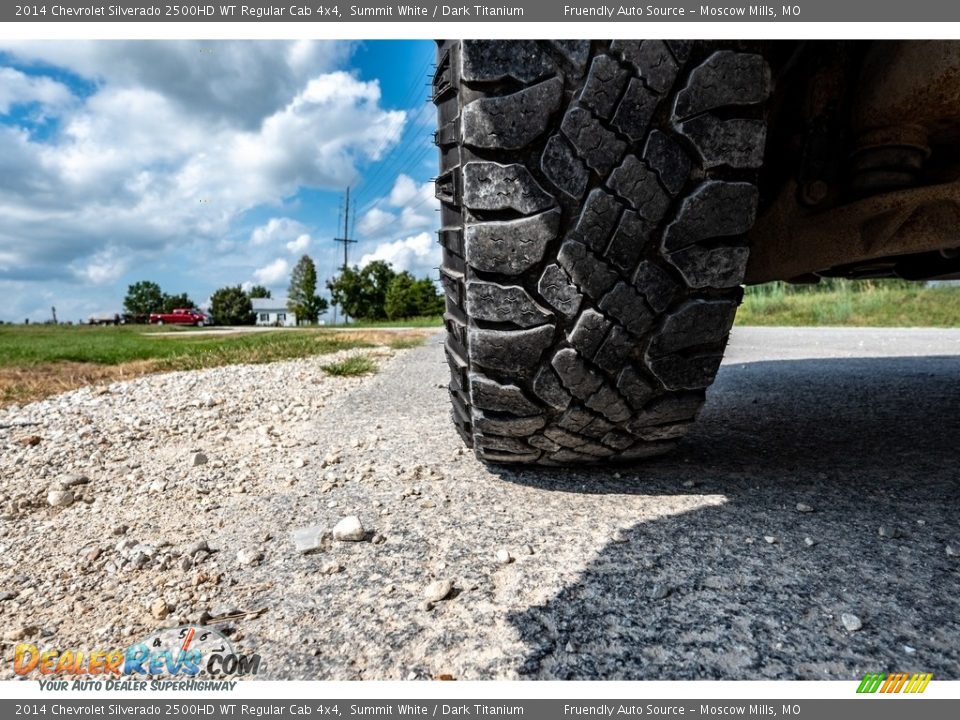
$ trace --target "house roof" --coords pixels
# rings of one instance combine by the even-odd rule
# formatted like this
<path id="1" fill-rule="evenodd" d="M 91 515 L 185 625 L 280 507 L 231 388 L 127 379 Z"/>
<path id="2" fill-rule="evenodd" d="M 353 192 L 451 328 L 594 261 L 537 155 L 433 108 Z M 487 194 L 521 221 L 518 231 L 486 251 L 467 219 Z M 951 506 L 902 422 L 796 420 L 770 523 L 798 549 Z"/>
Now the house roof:
<path id="1" fill-rule="evenodd" d="M 255 298 L 251 300 L 254 312 L 290 312 L 287 307 L 288 300 L 285 296 L 280 298 Z"/>

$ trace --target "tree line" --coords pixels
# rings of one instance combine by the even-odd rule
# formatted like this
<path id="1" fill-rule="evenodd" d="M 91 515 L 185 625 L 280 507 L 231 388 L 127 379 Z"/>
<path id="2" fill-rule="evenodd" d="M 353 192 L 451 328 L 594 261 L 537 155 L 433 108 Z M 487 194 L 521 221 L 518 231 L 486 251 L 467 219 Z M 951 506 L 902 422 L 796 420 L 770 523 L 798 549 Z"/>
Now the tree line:
<path id="1" fill-rule="evenodd" d="M 422 316 L 435 316 L 443 313 L 445 301 L 430 278 L 417 279 L 407 271 L 395 272 L 389 263 L 375 261 L 362 268 L 345 268 L 326 284 L 333 302 L 350 318 L 365 320 L 394 320 Z M 295 314 L 298 324 L 315 324 L 329 309 L 329 302 L 317 293 L 318 282 L 315 262 L 305 254 L 292 269 L 287 296 L 287 310 Z M 251 300 L 259 298 L 271 298 L 271 291 L 262 285 L 255 285 L 246 290 L 240 285 L 218 288 L 210 298 L 210 313 L 215 324 L 226 325 L 252 325 L 257 321 Z M 124 302 L 124 310 L 127 318 L 135 322 L 145 322 L 151 313 L 168 313 L 177 308 L 195 308 L 196 304 L 184 293 L 169 295 L 154 281 L 139 281 L 129 286 Z"/>

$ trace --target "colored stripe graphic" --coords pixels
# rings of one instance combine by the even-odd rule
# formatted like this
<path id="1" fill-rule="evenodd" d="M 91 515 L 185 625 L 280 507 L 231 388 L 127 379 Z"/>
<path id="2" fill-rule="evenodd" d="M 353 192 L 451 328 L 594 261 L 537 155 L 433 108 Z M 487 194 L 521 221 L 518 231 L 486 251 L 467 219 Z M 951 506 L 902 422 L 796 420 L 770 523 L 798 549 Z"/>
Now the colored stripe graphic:
<path id="1" fill-rule="evenodd" d="M 884 678 L 883 674 L 875 673 L 867 673 L 864 677 L 860 685 L 857 689 L 856 693 L 872 693 L 876 692 Z"/>
<path id="2" fill-rule="evenodd" d="M 868 673 L 863 678 L 856 691 L 858 693 L 870 694 L 878 692 L 882 694 L 908 693 L 913 694 L 923 693 L 932 678 L 932 673 L 890 673 L 885 675 L 881 673 Z"/>

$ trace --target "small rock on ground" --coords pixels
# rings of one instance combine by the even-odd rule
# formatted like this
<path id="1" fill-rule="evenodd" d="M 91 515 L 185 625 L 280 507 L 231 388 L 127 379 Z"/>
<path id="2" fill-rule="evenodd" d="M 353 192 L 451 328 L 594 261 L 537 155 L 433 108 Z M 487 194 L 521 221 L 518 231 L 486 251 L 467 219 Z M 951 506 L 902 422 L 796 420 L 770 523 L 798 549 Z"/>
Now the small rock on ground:
<path id="1" fill-rule="evenodd" d="M 325 551 L 329 549 L 332 538 L 332 533 L 328 530 L 320 526 L 313 526 L 296 529 L 292 531 L 292 537 L 296 551 L 301 554 L 307 554 Z"/>
<path id="2" fill-rule="evenodd" d="M 426 588 L 424 594 L 426 601 L 432 603 L 439 602 L 447 598 L 453 590 L 454 584 L 452 580 L 448 579 L 433 581 Z"/>
<path id="3" fill-rule="evenodd" d="M 862 628 L 862 621 L 858 616 L 850 613 L 843 613 L 841 616 L 841 623 L 848 632 L 856 632 Z"/>
<path id="4" fill-rule="evenodd" d="M 333 538 L 338 541 L 357 542 L 365 539 L 365 530 L 360 520 L 357 516 L 347 516 L 340 520 L 333 528 Z"/>
<path id="5" fill-rule="evenodd" d="M 61 490 L 52 490 L 48 493 L 47 498 L 48 504 L 53 507 L 68 507 L 73 504 L 75 498 L 71 490 Z"/>

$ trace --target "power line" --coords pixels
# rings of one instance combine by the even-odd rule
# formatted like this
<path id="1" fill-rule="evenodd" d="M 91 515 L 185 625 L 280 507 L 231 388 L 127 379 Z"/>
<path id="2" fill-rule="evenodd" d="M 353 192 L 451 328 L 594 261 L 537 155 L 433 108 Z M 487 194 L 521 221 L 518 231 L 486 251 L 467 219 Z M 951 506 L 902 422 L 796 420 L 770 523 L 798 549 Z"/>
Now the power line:
<path id="1" fill-rule="evenodd" d="M 405 109 L 411 106 L 420 86 L 420 80 L 427 70 L 432 64 L 432 58 L 428 58 L 427 60 L 418 72 L 414 74 L 413 80 L 404 96 L 404 100 L 398 106 Z M 401 124 L 394 131 L 384 138 L 375 150 L 370 156 L 377 157 L 387 145 L 401 139 L 406 128 L 405 124 Z M 418 104 L 426 102 L 429 98 L 425 96 L 418 101 Z M 397 146 L 395 145 L 388 154 L 389 158 L 396 150 Z M 387 161 L 385 157 L 380 163 Z M 373 173 L 377 175 L 377 169 Z M 363 188 L 361 188 L 361 196 L 363 192 Z"/>
<path id="2" fill-rule="evenodd" d="M 386 191 L 382 186 L 384 180 L 389 184 L 394 182 L 399 170 L 403 165 L 406 159 L 400 148 L 405 148 L 403 135 L 400 136 L 392 149 L 362 186 L 360 195 L 363 199 L 374 198 Z M 425 113 L 433 108 L 431 104 L 425 104 L 412 118 L 408 128 L 418 128 L 425 118 Z M 365 209 L 371 202 L 359 203 Z M 432 142 L 428 142 L 426 147 L 433 147 Z M 408 168 L 414 163 L 407 163 Z"/>

